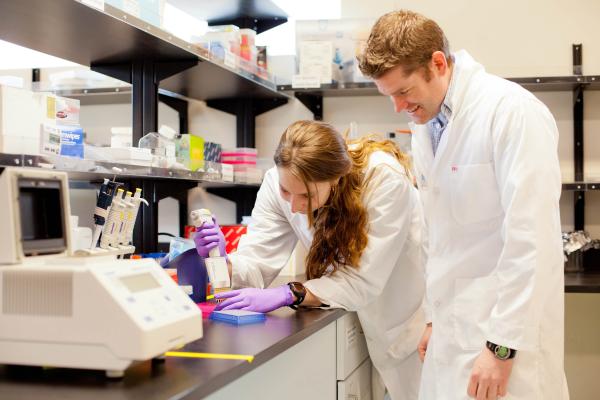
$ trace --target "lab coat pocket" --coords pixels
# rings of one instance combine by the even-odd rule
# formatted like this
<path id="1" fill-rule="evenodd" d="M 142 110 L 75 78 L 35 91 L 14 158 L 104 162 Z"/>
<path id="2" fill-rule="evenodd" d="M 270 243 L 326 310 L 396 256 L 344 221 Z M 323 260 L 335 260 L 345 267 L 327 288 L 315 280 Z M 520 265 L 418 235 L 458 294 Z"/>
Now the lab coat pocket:
<path id="1" fill-rule="evenodd" d="M 491 163 L 484 163 L 480 164 L 473 164 L 452 166 L 449 179 L 451 198 L 451 212 L 458 223 L 463 224 L 472 224 L 479 223 L 499 217 L 503 213 L 495 174 Z"/>
<path id="2" fill-rule="evenodd" d="M 458 279 L 455 281 L 453 311 L 454 337 L 458 345 L 465 350 L 481 350 L 485 345 L 490 316 L 491 312 L 497 301 L 497 279 L 493 276 L 471 279 Z"/>
<path id="3" fill-rule="evenodd" d="M 392 343 L 388 349 L 388 354 L 395 359 L 399 360 L 403 360 L 416 351 L 419 342 L 426 324 L 425 319 L 425 315 L 423 309 L 419 308 L 410 318 L 399 326 L 391 329 L 387 331 L 388 340 Z"/>

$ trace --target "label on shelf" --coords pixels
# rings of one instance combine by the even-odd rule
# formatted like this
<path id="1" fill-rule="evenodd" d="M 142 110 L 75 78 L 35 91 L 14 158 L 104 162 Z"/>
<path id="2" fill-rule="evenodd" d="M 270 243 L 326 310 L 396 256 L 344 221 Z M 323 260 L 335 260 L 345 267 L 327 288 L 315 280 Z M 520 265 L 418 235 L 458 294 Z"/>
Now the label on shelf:
<path id="1" fill-rule="evenodd" d="M 311 76 L 303 75 L 293 75 L 292 80 L 292 89 L 303 88 L 320 88 L 321 81 L 320 76 L 315 75 Z"/>

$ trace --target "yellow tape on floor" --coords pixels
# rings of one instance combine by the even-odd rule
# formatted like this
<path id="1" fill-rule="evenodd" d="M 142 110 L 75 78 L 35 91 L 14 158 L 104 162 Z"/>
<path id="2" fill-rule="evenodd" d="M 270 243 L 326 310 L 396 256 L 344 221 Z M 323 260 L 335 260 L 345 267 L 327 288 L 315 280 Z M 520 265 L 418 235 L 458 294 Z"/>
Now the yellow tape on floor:
<path id="1" fill-rule="evenodd" d="M 251 363 L 255 357 L 251 355 L 229 354 L 205 353 L 189 352 L 181 352 L 171 351 L 165 353 L 165 356 L 170 357 L 196 358 L 209 359 L 222 359 L 239 360 L 243 360 Z"/>

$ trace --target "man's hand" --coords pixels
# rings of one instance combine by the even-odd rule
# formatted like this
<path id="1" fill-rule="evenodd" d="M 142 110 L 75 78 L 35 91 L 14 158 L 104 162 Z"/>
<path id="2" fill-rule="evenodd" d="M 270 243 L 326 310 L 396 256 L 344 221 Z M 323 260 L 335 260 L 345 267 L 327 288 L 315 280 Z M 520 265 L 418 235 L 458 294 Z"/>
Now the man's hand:
<path id="1" fill-rule="evenodd" d="M 499 397 L 506 396 L 509 377 L 511 373 L 514 359 L 504 360 L 497 359 L 493 353 L 485 347 L 474 364 L 467 390 L 467 394 L 472 398 L 479 400 L 495 400 Z"/>
<path id="2" fill-rule="evenodd" d="M 424 362 L 425 357 L 429 341 L 432 331 L 432 323 L 428 323 L 425 329 L 420 341 L 418 345 L 418 350 L 419 356 L 422 362 Z"/>

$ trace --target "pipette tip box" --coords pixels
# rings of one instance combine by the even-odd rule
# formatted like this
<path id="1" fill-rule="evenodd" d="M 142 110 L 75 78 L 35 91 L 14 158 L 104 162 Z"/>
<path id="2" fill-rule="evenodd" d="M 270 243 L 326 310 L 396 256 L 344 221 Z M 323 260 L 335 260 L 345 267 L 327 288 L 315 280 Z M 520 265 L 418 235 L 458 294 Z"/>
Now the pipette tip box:
<path id="1" fill-rule="evenodd" d="M 203 317 L 204 319 L 209 318 L 210 315 L 214 310 L 217 304 L 215 303 L 203 302 L 201 303 L 197 303 L 198 306 L 202 312 Z"/>
<path id="2" fill-rule="evenodd" d="M 222 311 L 213 311 L 210 315 L 210 319 L 217 321 L 225 322 L 236 325 L 242 325 L 262 322 L 266 320 L 266 317 L 264 313 L 242 310 L 224 310 Z"/>

